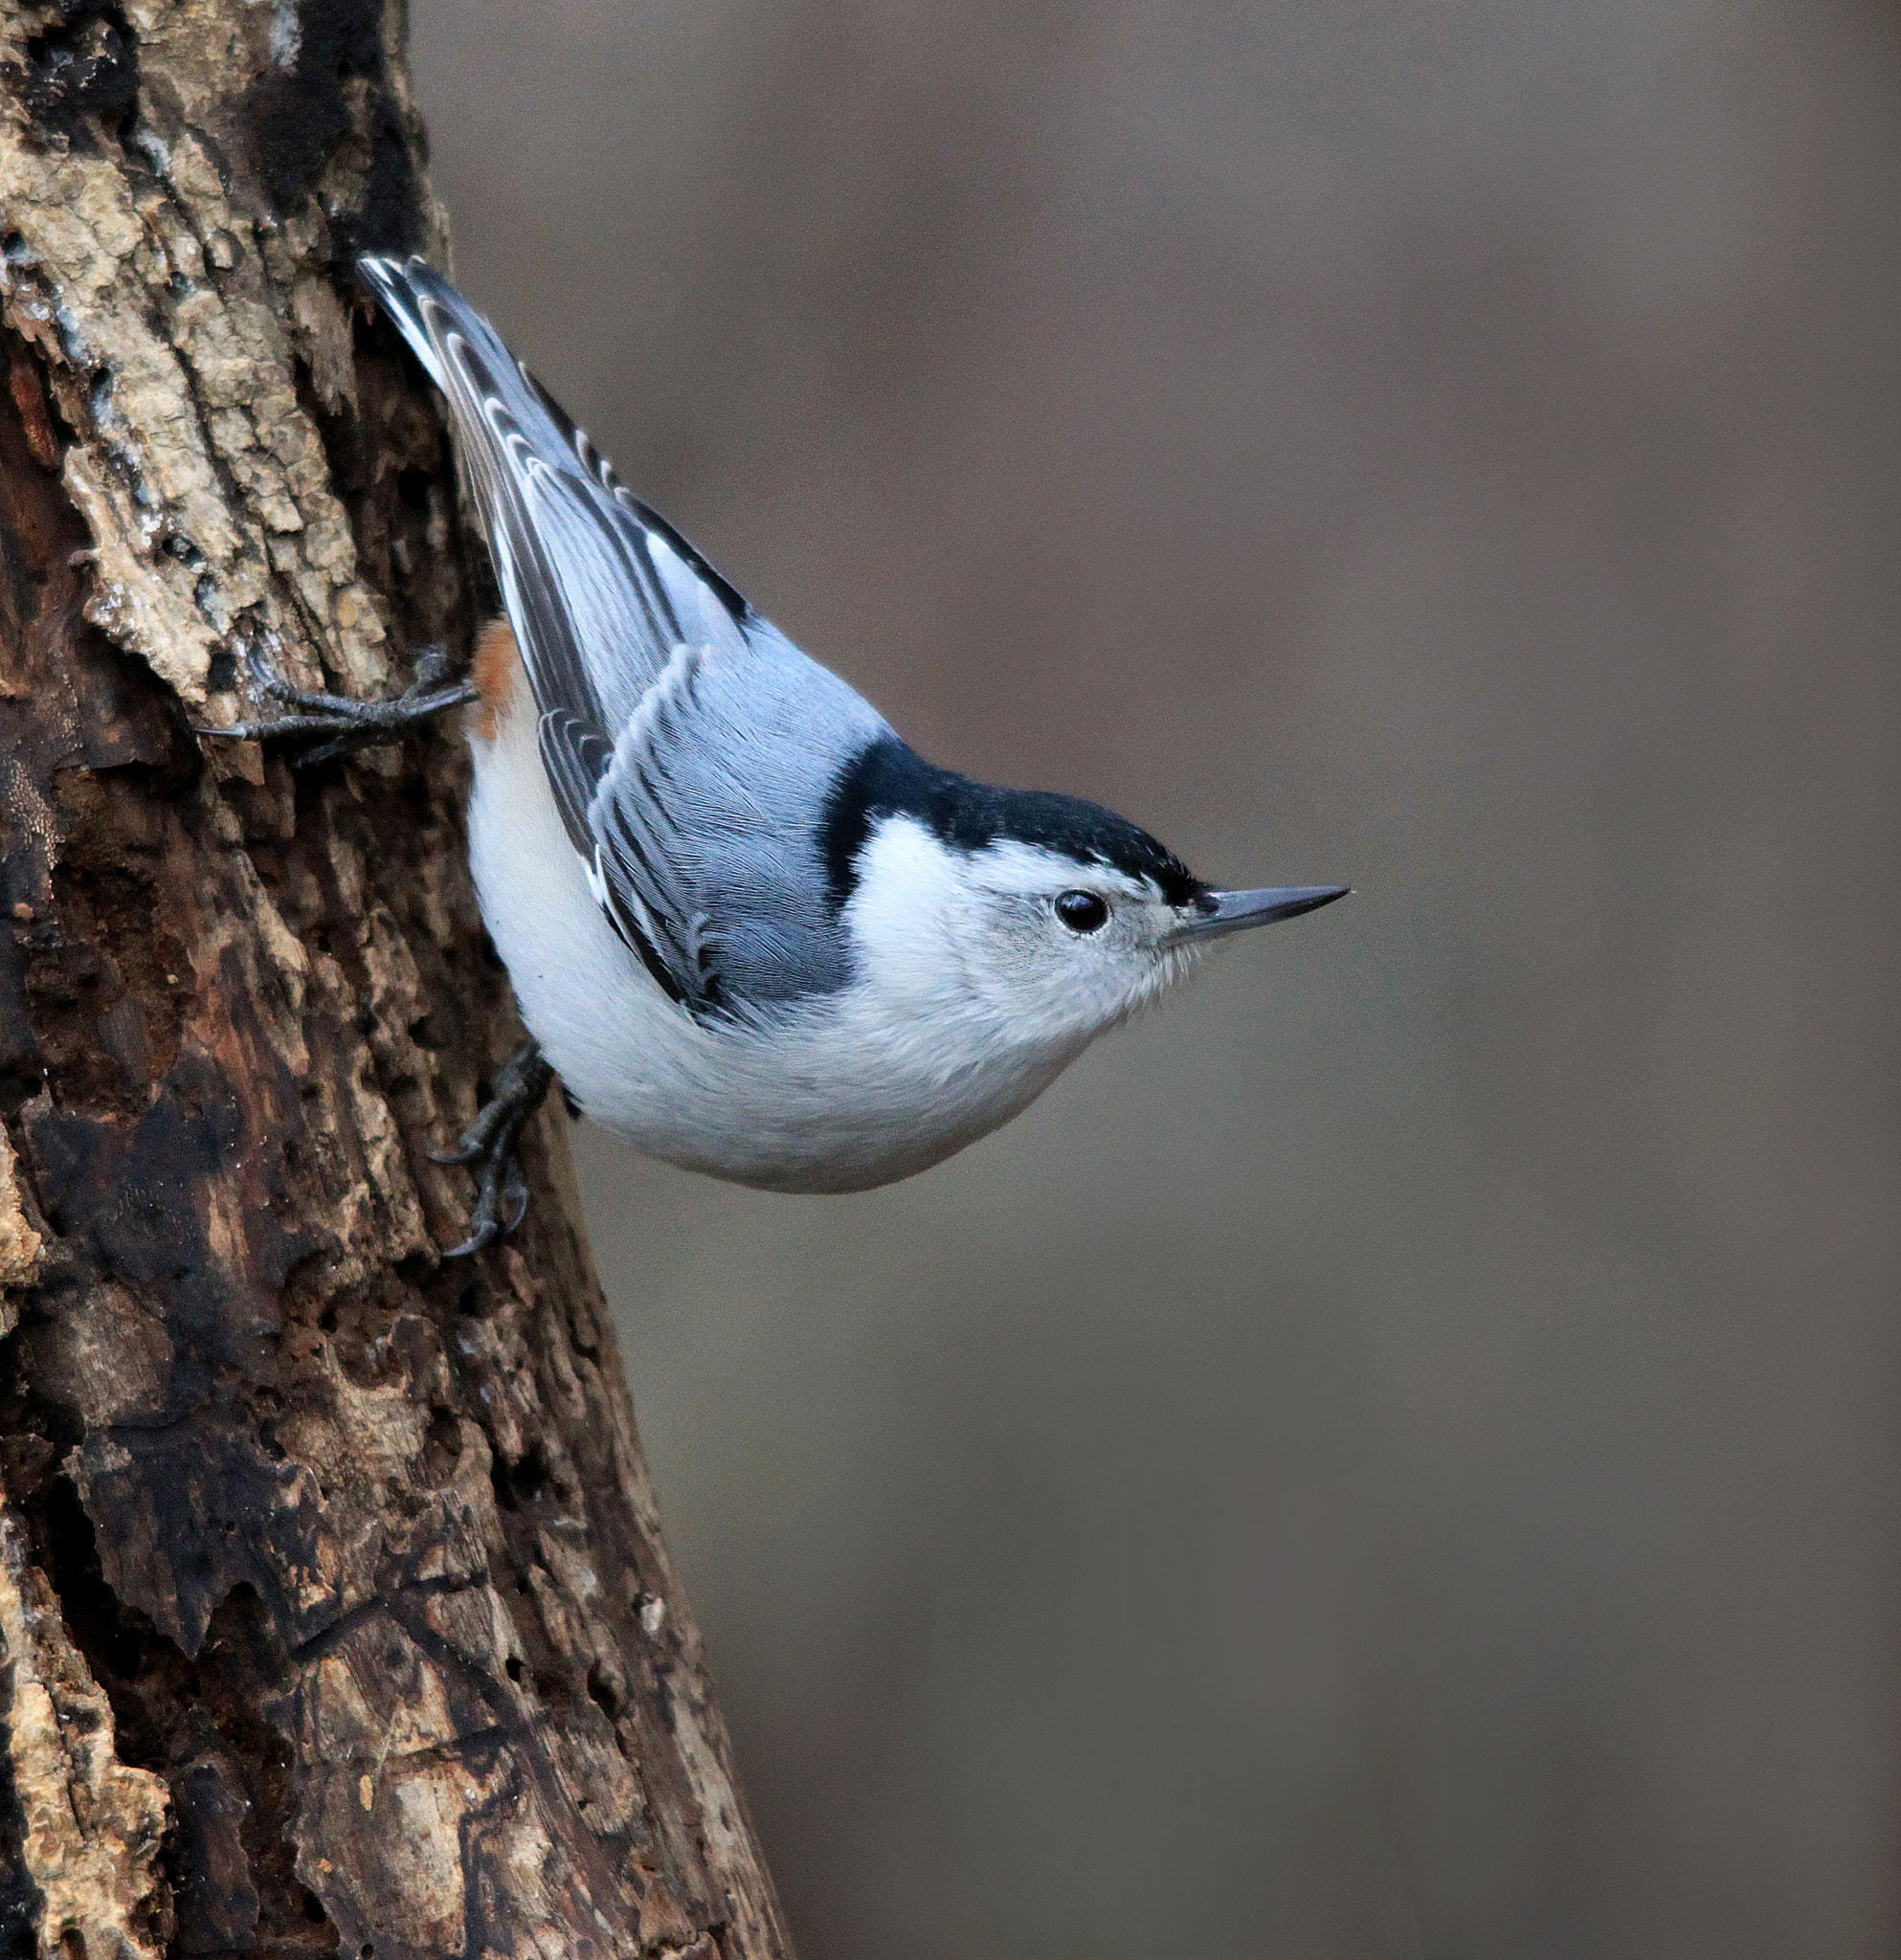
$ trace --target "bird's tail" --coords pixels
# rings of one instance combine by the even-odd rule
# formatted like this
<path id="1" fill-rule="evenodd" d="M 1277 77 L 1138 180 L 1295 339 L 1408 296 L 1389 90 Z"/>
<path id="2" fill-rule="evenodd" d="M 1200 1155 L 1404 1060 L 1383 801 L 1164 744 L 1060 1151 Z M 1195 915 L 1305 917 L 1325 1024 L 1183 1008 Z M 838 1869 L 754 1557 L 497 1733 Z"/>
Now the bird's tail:
<path id="1" fill-rule="evenodd" d="M 502 458 L 491 454 L 503 437 L 495 412 L 531 453 L 548 461 L 575 465 L 573 432 L 564 415 L 558 419 L 544 392 L 515 359 L 487 320 L 423 258 L 367 256 L 357 259 L 358 276 L 394 323 L 445 399 L 463 462 L 486 522 L 495 515 L 491 501 L 503 487 L 493 478 Z"/>
<path id="2" fill-rule="evenodd" d="M 455 322 L 458 314 L 468 311 L 454 289 L 418 256 L 403 260 L 389 256 L 364 256 L 356 261 L 357 276 L 390 320 L 395 324 L 439 389 L 447 392 L 450 385 L 439 338 L 443 326 L 431 321 L 425 308 L 432 301 L 446 322 Z M 470 315 L 469 324 L 486 326 L 478 317 Z"/>

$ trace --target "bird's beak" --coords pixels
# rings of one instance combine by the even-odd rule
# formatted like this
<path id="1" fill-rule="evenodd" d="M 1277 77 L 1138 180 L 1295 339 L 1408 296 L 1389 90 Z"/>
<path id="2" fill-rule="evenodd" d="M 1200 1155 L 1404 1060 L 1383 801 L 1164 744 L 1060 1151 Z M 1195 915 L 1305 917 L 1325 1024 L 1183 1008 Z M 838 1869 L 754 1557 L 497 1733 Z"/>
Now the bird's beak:
<path id="1" fill-rule="evenodd" d="M 1232 933 L 1316 910 L 1349 894 L 1350 886 L 1312 886 L 1207 892 L 1195 902 L 1201 916 L 1183 923 L 1171 937 L 1177 944 L 1198 944 Z"/>

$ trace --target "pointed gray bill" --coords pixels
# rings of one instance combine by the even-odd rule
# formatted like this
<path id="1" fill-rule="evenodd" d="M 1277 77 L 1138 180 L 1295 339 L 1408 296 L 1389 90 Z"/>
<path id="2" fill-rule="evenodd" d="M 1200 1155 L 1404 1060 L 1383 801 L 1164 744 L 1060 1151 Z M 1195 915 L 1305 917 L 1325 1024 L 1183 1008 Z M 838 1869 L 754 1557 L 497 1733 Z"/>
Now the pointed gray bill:
<path id="1" fill-rule="evenodd" d="M 1180 926 L 1174 936 L 1176 942 L 1198 944 L 1235 932 L 1309 912 L 1346 896 L 1352 888 L 1344 886 L 1309 886 L 1234 891 L 1210 891 L 1196 902 L 1202 916 Z"/>

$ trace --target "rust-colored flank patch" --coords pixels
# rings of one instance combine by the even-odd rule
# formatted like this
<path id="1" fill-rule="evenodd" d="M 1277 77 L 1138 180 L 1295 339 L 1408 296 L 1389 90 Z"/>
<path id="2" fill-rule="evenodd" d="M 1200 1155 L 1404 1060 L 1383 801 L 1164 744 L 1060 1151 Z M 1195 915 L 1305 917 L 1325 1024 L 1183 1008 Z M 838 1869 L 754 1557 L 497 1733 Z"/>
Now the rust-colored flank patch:
<path id="1" fill-rule="evenodd" d="M 494 741 L 501 718 L 506 713 L 523 673 L 519 651 L 511 627 L 506 620 L 499 617 L 485 625 L 479 635 L 472 661 L 472 675 L 481 702 L 477 713 L 477 731 L 483 740 Z"/>

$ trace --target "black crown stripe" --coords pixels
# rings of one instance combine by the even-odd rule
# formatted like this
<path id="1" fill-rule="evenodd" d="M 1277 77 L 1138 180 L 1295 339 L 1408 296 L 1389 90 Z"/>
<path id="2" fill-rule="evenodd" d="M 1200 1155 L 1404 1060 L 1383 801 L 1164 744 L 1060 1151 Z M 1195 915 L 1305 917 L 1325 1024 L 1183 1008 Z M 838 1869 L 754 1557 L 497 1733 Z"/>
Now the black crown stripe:
<path id="1" fill-rule="evenodd" d="M 859 857 L 877 818 L 902 814 L 916 818 L 949 848 L 973 854 L 999 840 L 1024 842 L 1154 882 L 1169 904 L 1185 905 L 1206 889 L 1169 850 L 1139 827 L 1099 805 L 1056 792 L 998 789 L 934 767 L 896 737 L 885 737 L 870 745 L 840 771 L 827 798 L 816 835 L 833 904 L 842 910 L 859 881 Z"/>

